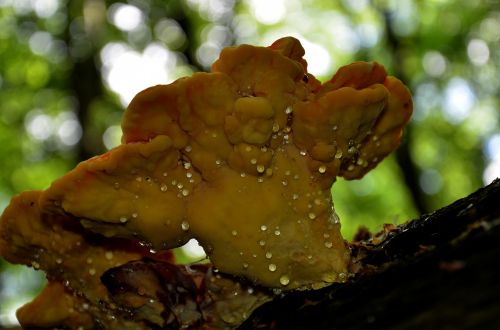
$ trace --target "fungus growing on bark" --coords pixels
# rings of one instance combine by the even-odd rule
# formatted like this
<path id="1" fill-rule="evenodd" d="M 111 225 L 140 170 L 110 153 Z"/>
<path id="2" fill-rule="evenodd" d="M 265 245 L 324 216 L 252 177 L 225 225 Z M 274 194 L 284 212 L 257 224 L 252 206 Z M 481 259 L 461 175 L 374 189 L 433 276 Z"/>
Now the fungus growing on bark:
<path id="1" fill-rule="evenodd" d="M 56 181 L 45 191 L 36 193 L 36 214 L 30 214 L 30 223 L 42 222 L 48 217 L 64 223 L 77 223 L 80 240 L 94 249 L 103 249 L 93 241 L 84 242 L 89 234 L 116 239 L 122 242 L 140 242 L 153 252 L 165 251 L 182 245 L 195 237 L 204 248 L 212 264 L 222 273 L 241 278 L 257 286 L 282 290 L 317 288 L 347 279 L 349 248 L 340 235 L 340 222 L 334 210 L 330 189 L 337 176 L 352 179 L 360 178 L 398 146 L 403 128 L 411 115 L 412 101 L 407 88 L 377 63 L 357 62 L 342 68 L 324 85 L 307 72 L 303 49 L 298 40 L 288 37 L 277 41 L 267 48 L 244 45 L 224 49 L 209 73 L 198 73 L 170 84 L 151 87 L 140 93 L 133 99 L 124 116 L 122 144 L 105 154 L 80 163 L 76 168 Z M 37 236 L 31 228 L 19 226 L 26 205 L 14 199 L 10 208 L 2 215 L 0 253 L 12 261 L 30 264 L 23 249 L 36 244 Z M 96 281 L 88 284 L 109 300 L 109 295 L 98 276 L 113 267 L 106 264 L 93 269 Z M 21 250 L 13 248 L 11 232 L 19 232 Z M 149 256 L 143 252 L 138 255 L 125 254 L 123 263 Z M 70 286 L 69 292 L 86 292 L 84 288 Z M 53 275 L 50 264 L 44 263 L 44 270 Z M 62 271 L 79 273 L 83 268 Z"/>

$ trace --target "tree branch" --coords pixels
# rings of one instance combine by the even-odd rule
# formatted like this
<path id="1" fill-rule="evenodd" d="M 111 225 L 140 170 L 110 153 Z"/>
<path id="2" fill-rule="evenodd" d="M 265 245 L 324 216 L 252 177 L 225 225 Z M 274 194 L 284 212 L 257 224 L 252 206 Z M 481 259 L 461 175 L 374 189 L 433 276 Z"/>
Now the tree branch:
<path id="1" fill-rule="evenodd" d="M 500 255 L 500 179 L 467 197 L 433 213 L 399 226 L 388 226 L 380 233 L 366 240 L 353 243 L 353 269 L 357 273 L 344 284 L 336 284 L 318 291 L 296 292 L 279 297 L 257 309 L 253 314 L 239 329 L 356 329 L 436 329 L 440 328 L 461 329 L 495 329 L 500 323 L 500 285 L 497 265 Z"/>

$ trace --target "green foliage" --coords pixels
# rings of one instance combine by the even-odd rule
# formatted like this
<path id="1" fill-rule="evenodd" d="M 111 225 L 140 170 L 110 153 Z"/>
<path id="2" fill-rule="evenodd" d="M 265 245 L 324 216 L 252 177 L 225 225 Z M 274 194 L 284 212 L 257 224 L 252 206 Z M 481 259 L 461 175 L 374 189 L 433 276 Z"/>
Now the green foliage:
<path id="1" fill-rule="evenodd" d="M 344 236 L 350 238 L 361 223 L 376 231 L 384 223 L 398 223 L 443 206 L 473 191 L 500 173 L 499 91 L 500 87 L 500 6 L 497 0 L 370 1 L 228 0 L 203 1 L 199 0 L 133 0 L 120 2 L 107 0 L 49 1 L 26 1 L 0 0 L 0 212 L 11 196 L 23 190 L 42 189 L 83 159 L 105 151 L 119 142 L 119 126 L 123 108 L 134 94 L 145 87 L 139 83 L 165 83 L 198 70 L 207 70 L 222 47 L 236 43 L 267 44 L 277 38 L 290 34 L 303 40 L 310 70 L 325 81 L 338 67 L 356 60 L 379 61 L 409 86 L 414 96 L 415 107 L 414 118 L 401 150 L 409 153 L 410 159 L 404 162 L 392 155 L 361 181 L 338 181 L 333 188 L 335 207 L 341 218 Z M 16 278 L 18 270 L 4 264 L 3 279 Z M 409 173 L 414 176 L 413 185 L 403 178 Z M 42 282 L 35 280 L 36 288 Z"/>

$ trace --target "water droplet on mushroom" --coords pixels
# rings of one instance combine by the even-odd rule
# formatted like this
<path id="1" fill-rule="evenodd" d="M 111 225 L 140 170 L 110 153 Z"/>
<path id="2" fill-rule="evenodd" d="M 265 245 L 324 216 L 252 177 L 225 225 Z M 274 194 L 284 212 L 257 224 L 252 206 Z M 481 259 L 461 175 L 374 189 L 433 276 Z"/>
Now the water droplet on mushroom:
<path id="1" fill-rule="evenodd" d="M 260 164 L 256 167 L 258 173 L 263 173 L 265 170 L 265 166 Z"/>
<path id="2" fill-rule="evenodd" d="M 251 164 L 255 165 L 257 163 L 257 159 L 256 158 L 252 158 L 250 161 Z"/>
<path id="3" fill-rule="evenodd" d="M 299 153 L 301 154 L 299 155 L 306 156 L 307 154 L 307 152 L 305 150 L 301 150 Z"/>
<path id="4" fill-rule="evenodd" d="M 347 169 L 349 171 L 353 171 L 355 167 L 353 164 L 350 164 Z"/>
<path id="5" fill-rule="evenodd" d="M 280 236 L 281 233 L 280 230 L 275 230 L 274 234 L 277 236 Z"/>
<path id="6" fill-rule="evenodd" d="M 87 258 L 86 261 L 89 265 L 90 264 L 93 262 L 92 258 Z"/>
<path id="7" fill-rule="evenodd" d="M 261 177 L 260 177 L 256 180 L 260 183 L 261 183 L 265 180 Z"/>
<path id="8" fill-rule="evenodd" d="M 260 240 L 259 243 L 260 246 L 265 246 L 266 242 L 264 240 Z"/>
<path id="9" fill-rule="evenodd" d="M 187 170 L 191 168 L 191 163 L 187 162 L 185 163 L 184 164 L 184 168 Z"/>
<path id="10" fill-rule="evenodd" d="M 137 178 L 136 176 L 136 181 L 138 182 L 142 182 L 142 177 L 138 176 Z"/>
<path id="11" fill-rule="evenodd" d="M 120 185 L 119 182 L 115 182 L 114 184 L 114 188 L 117 190 L 120 189 Z"/>
<path id="12" fill-rule="evenodd" d="M 292 199 L 295 200 L 297 200 L 299 197 L 299 195 L 295 193 L 292 195 Z"/>
<path id="13" fill-rule="evenodd" d="M 265 256 L 267 259 L 271 259 L 272 257 L 272 253 L 270 252 L 266 252 Z"/>
<path id="14" fill-rule="evenodd" d="M 322 174 L 326 172 L 326 168 L 327 169 L 325 165 L 322 165 L 318 167 L 318 172 Z"/>
<path id="15" fill-rule="evenodd" d="M 185 186 L 181 183 L 178 183 L 177 186 L 178 189 L 181 189 Z"/>
<path id="16" fill-rule="evenodd" d="M 163 172 L 163 176 L 165 177 L 169 175 L 168 174 L 167 172 Z"/>
<path id="17" fill-rule="evenodd" d="M 345 281 L 347 277 L 346 273 L 342 272 L 338 274 L 338 275 L 340 281 Z"/>
<path id="18" fill-rule="evenodd" d="M 231 232 L 232 236 L 237 236 L 238 232 L 236 230 L 232 230 Z"/>
<path id="19" fill-rule="evenodd" d="M 183 189 L 182 192 L 181 192 L 184 197 L 188 196 L 190 192 L 189 191 L 188 189 Z"/>
<path id="20" fill-rule="evenodd" d="M 280 127 L 278 123 L 273 123 L 272 131 L 275 133 L 279 131 L 280 129 Z"/>
<path id="21" fill-rule="evenodd" d="M 267 230 L 267 226 L 265 225 L 261 225 L 260 229 L 262 230 L 260 231 L 266 231 Z"/>
<path id="22" fill-rule="evenodd" d="M 56 261 L 57 264 L 61 264 L 62 263 L 62 259 L 61 258 L 57 258 Z"/>
<path id="23" fill-rule="evenodd" d="M 312 212 L 311 211 L 308 215 L 309 219 L 314 220 L 316 218 L 316 214 Z"/>
<path id="24" fill-rule="evenodd" d="M 88 271 L 91 276 L 95 275 L 96 274 L 96 270 L 94 268 L 90 268 Z"/>
<path id="25" fill-rule="evenodd" d="M 105 257 L 108 261 L 109 260 L 113 259 L 114 255 L 112 251 L 108 251 L 105 253 Z"/>
<path id="26" fill-rule="evenodd" d="M 324 233 L 323 236 L 325 238 L 329 238 L 330 236 L 330 234 L 328 233 Z"/>
<path id="27" fill-rule="evenodd" d="M 242 172 L 241 171 L 240 175 L 243 179 L 246 175 L 246 173 Z"/>
<path id="28" fill-rule="evenodd" d="M 189 153 L 190 152 L 192 151 L 192 147 L 189 145 L 188 144 L 185 148 L 185 151 Z"/>
<path id="29" fill-rule="evenodd" d="M 219 159 L 218 159 L 215 161 L 216 165 L 221 165 L 222 163 L 223 162 Z"/>
<path id="30" fill-rule="evenodd" d="M 343 154 L 341 149 L 338 149 L 336 152 L 334 157 L 337 159 L 338 159 L 342 158 Z"/>
<path id="31" fill-rule="evenodd" d="M 279 280 L 282 285 L 285 286 L 289 284 L 290 282 L 290 280 L 288 276 L 286 275 L 282 275 L 284 276 L 281 276 Z"/>
<path id="32" fill-rule="evenodd" d="M 269 271 L 273 272 L 276 271 L 277 268 L 276 265 L 271 263 L 271 264 L 268 265 L 268 267 Z"/>
<path id="33" fill-rule="evenodd" d="M 267 168 L 266 171 L 265 170 L 267 176 L 272 176 L 273 172 L 273 169 L 271 168 Z"/>
<path id="34" fill-rule="evenodd" d="M 243 268 L 246 269 L 249 267 L 248 263 L 243 263 Z"/>
<path id="35" fill-rule="evenodd" d="M 326 248 L 331 248 L 333 245 L 333 243 L 329 241 L 326 241 L 324 244 Z"/>
<path id="36" fill-rule="evenodd" d="M 335 124 L 332 128 L 333 131 L 337 131 L 338 130 L 338 126 L 336 125 Z"/>
<path id="37" fill-rule="evenodd" d="M 184 220 L 181 224 L 181 227 L 183 231 L 188 231 L 190 227 L 189 223 L 185 221 Z"/>
<path id="38" fill-rule="evenodd" d="M 331 283 L 335 282 L 336 278 L 337 278 L 337 274 L 334 272 L 330 272 L 332 273 L 324 273 L 322 276 L 322 280 L 327 283 Z"/>
<path id="39" fill-rule="evenodd" d="M 138 216 L 138 214 L 137 213 L 133 213 L 132 216 L 133 218 L 137 218 Z"/>
<path id="40" fill-rule="evenodd" d="M 285 113 L 288 114 L 292 113 L 293 110 L 291 106 L 289 106 L 285 109 Z"/>
<path id="41" fill-rule="evenodd" d="M 193 175 L 191 172 L 187 172 L 186 175 L 187 178 L 192 178 L 192 174 Z"/>
<path id="42" fill-rule="evenodd" d="M 119 221 L 122 223 L 125 223 L 129 220 L 125 217 L 120 217 Z"/>
<path id="43" fill-rule="evenodd" d="M 287 186 L 288 184 L 289 183 L 285 180 L 283 180 L 282 183 L 283 186 Z"/>
<path id="44" fill-rule="evenodd" d="M 168 186 L 166 184 L 162 184 L 160 187 L 160 189 L 163 193 L 164 192 L 168 190 Z"/>

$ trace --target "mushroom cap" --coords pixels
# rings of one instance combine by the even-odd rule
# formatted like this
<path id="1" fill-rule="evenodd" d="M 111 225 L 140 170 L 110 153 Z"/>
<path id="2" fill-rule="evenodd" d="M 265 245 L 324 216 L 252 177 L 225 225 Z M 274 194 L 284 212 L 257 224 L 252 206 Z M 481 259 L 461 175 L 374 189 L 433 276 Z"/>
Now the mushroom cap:
<path id="1" fill-rule="evenodd" d="M 122 123 L 123 136 L 121 145 L 105 154 L 85 161 L 56 181 L 39 196 L 41 213 L 68 216 L 89 230 L 104 236 L 138 240 L 156 250 L 167 250 L 181 245 L 195 237 L 204 248 L 211 261 L 220 271 L 244 278 L 267 287 L 285 289 L 318 287 L 345 280 L 350 252 L 340 233 L 340 224 L 334 210 L 330 189 L 337 176 L 352 179 L 360 178 L 397 147 L 412 110 L 411 96 L 406 87 L 377 63 L 356 62 L 342 68 L 323 85 L 308 72 L 303 49 L 298 40 L 287 36 L 268 47 L 242 46 L 225 48 L 209 73 L 198 73 L 166 85 L 158 85 L 142 91 L 133 99 L 124 115 Z"/>

